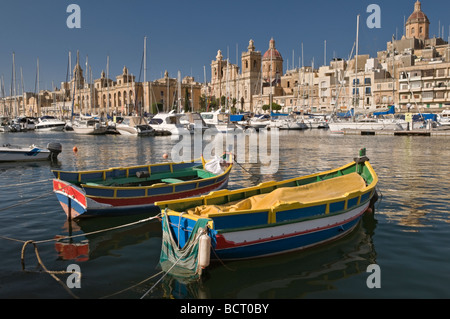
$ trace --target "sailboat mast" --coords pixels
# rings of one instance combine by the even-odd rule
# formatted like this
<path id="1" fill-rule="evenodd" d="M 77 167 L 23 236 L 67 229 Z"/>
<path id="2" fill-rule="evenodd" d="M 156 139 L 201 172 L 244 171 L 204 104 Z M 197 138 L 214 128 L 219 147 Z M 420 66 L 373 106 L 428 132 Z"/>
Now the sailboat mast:
<path id="1" fill-rule="evenodd" d="M 89 87 L 89 79 L 88 62 L 88 55 L 86 56 L 85 69 L 85 84 L 83 92 L 84 92 L 85 97 L 84 101 L 86 102 L 84 104 L 85 108 L 85 112 L 88 113 L 89 111 L 88 100 L 86 94 L 86 88 Z M 86 84 L 86 79 L 87 81 L 87 87 Z"/>
<path id="2" fill-rule="evenodd" d="M 15 62 L 15 54 L 13 51 L 13 85 L 14 103 L 14 110 L 15 116 L 18 116 L 18 111 L 16 89 L 16 79 Z"/>
<path id="3" fill-rule="evenodd" d="M 147 47 L 147 38 L 145 35 L 144 40 L 144 62 L 143 60 L 144 66 L 144 71 L 143 80 L 144 78 L 143 84 L 144 88 L 143 93 L 143 100 L 144 98 L 143 104 L 144 112 L 146 109 L 146 100 L 147 100 L 145 96 L 146 77 L 147 71 L 147 51 L 146 53 Z"/>
<path id="4" fill-rule="evenodd" d="M 357 82 L 359 81 L 357 80 L 358 74 L 358 64 L 359 44 L 359 23 L 360 15 L 357 15 L 357 24 L 356 41 L 356 45 L 355 64 L 355 81 L 354 100 L 354 107 L 358 106 L 360 104 L 356 105 L 357 100 L 359 102 L 357 91 L 358 91 Z"/>
<path id="5" fill-rule="evenodd" d="M 39 62 L 39 58 L 37 58 L 37 82 L 36 80 L 37 88 L 37 113 L 39 117 L 43 114 L 41 114 L 40 101 L 40 77 Z"/>
<path id="6" fill-rule="evenodd" d="M 181 113 L 182 111 L 181 93 L 181 73 L 182 72 L 178 71 L 178 112 Z"/>
<path id="7" fill-rule="evenodd" d="M 22 104 L 21 102 L 22 108 L 21 106 L 22 111 L 21 112 L 23 111 L 23 115 L 26 116 L 25 103 L 24 104 L 25 99 L 24 92 L 24 82 L 23 77 L 22 66 L 20 69 L 21 77 L 21 81 L 22 97 Z"/>

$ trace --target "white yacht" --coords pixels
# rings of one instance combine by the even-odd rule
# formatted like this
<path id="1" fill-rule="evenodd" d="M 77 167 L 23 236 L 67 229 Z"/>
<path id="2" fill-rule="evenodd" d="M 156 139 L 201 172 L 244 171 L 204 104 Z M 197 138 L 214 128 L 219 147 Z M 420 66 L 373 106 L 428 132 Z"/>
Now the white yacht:
<path id="1" fill-rule="evenodd" d="M 52 116 L 43 116 L 38 119 L 38 123 L 35 124 L 35 132 L 39 132 L 58 131 L 63 131 L 66 125 L 66 122 L 58 119 Z"/>
<path id="2" fill-rule="evenodd" d="M 276 128 L 282 130 L 303 130 L 308 129 L 308 127 L 303 121 L 301 118 L 296 118 L 298 117 L 291 114 L 289 115 L 284 115 L 272 116 L 272 119 L 268 127 L 271 129 Z"/>
<path id="3" fill-rule="evenodd" d="M 209 127 L 204 120 L 200 113 L 194 112 L 192 113 L 182 113 L 182 115 L 180 119 L 180 123 L 187 127 L 190 132 L 192 132 L 196 130 L 201 130 L 202 132 L 209 128 Z"/>
<path id="4" fill-rule="evenodd" d="M 334 133 L 343 133 L 345 129 L 366 130 L 393 130 L 397 131 L 400 130 L 404 130 L 403 124 L 398 121 L 394 119 L 386 119 L 366 118 L 354 121 L 350 120 L 344 120 L 340 121 L 336 120 L 331 121 L 328 123 L 330 131 Z"/>
<path id="5" fill-rule="evenodd" d="M 205 122 L 209 127 L 209 128 L 214 129 L 222 133 L 234 132 L 235 130 L 240 128 L 235 124 L 231 122 L 230 121 L 230 117 L 229 113 L 226 113 L 218 111 L 210 112 L 204 112 L 200 113 Z"/>
<path id="6" fill-rule="evenodd" d="M 155 135 L 155 131 L 148 123 L 143 117 L 133 116 L 127 116 L 123 117 L 116 117 L 115 129 L 122 135 L 148 136 Z"/>
<path id="7" fill-rule="evenodd" d="M 438 122 L 443 126 L 450 126 L 450 110 L 443 110 L 440 114 L 436 114 L 438 115 Z"/>
<path id="8" fill-rule="evenodd" d="M 72 124 L 73 131 L 78 134 L 91 135 L 101 135 L 106 134 L 108 127 L 102 123 L 99 119 L 93 118 L 81 118 L 79 119 L 74 121 Z"/>
<path id="9" fill-rule="evenodd" d="M 190 129 L 186 128 L 181 122 L 181 118 L 184 114 L 178 114 L 173 111 L 169 113 L 159 113 L 154 116 L 149 123 L 152 128 L 156 131 L 156 134 L 165 134 L 178 135 L 189 134 L 191 133 Z"/>

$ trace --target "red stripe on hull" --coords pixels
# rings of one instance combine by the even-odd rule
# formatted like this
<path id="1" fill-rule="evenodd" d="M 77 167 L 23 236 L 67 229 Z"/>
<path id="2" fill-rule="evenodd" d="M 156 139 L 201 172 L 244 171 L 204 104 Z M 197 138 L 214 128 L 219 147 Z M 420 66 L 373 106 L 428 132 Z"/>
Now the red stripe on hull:
<path id="1" fill-rule="evenodd" d="M 89 197 L 91 199 L 97 202 L 114 206 L 122 206 L 141 205 L 152 204 L 157 201 L 164 201 L 176 199 L 192 197 L 197 196 L 211 192 L 220 188 L 224 184 L 228 181 L 228 178 L 221 182 L 207 187 L 196 189 L 192 191 L 173 193 L 165 195 L 159 195 L 146 197 L 136 198 L 125 198 L 117 199 L 111 198 Z"/>
<path id="2" fill-rule="evenodd" d="M 76 200 L 82 205 L 86 208 L 86 202 L 85 193 L 80 191 L 69 183 L 67 183 L 63 181 L 57 180 L 53 180 L 53 190 L 63 192 L 72 198 Z"/>
<path id="3" fill-rule="evenodd" d="M 335 227 L 346 224 L 358 218 L 365 213 L 366 209 L 360 213 L 353 217 L 339 223 L 305 231 L 292 233 L 281 236 L 271 237 L 270 235 L 267 237 L 260 240 L 248 242 L 238 243 L 231 241 L 225 239 L 224 235 L 220 234 L 216 234 L 216 250 L 243 247 L 262 243 L 272 241 L 274 241 L 287 238 L 306 234 L 314 232 L 321 231 L 326 229 Z"/>

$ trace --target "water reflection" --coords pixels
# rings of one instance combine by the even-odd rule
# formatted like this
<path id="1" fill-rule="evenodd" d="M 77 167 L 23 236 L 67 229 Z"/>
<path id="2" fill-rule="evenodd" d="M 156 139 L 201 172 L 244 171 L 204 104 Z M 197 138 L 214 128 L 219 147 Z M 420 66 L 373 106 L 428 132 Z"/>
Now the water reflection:
<path id="1" fill-rule="evenodd" d="M 104 256 L 114 256 L 121 250 L 127 247 L 139 244 L 151 238 L 161 238 L 161 225 L 158 219 L 150 219 L 148 215 L 139 215 L 137 216 L 102 218 L 97 218 L 78 220 L 65 221 L 62 234 L 54 237 L 59 240 L 55 242 L 55 249 L 62 260 L 73 260 L 78 262 L 82 262 L 95 259 Z"/>

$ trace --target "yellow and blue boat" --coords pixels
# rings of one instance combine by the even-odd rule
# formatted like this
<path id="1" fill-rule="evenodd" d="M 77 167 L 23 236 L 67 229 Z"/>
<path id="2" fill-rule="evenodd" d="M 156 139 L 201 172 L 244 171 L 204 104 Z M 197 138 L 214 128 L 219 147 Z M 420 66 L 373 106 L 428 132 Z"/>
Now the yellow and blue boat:
<path id="1" fill-rule="evenodd" d="M 147 165 L 113 168 L 90 171 L 64 171 L 54 170 L 53 190 L 57 197 L 68 219 L 97 216 L 122 216 L 153 213 L 159 213 L 159 209 L 153 202 L 198 196 L 222 189 L 227 187 L 233 164 L 232 154 L 225 153 L 221 158 L 217 157 L 207 162 L 203 158 L 187 162 L 173 163 L 164 163 Z"/>
<path id="2" fill-rule="evenodd" d="M 210 257 L 222 260 L 235 260 L 262 257 L 295 251 L 336 240 L 351 232 L 356 226 L 365 212 L 372 209 L 377 198 L 376 187 L 378 178 L 365 153 L 365 149 L 361 149 L 359 156 L 352 162 L 342 167 L 321 173 L 279 182 L 266 182 L 254 187 L 235 190 L 221 190 L 196 198 L 159 202 L 154 203 L 162 209 L 163 242 L 160 262 L 164 269 L 178 269 L 186 267 L 186 271 L 196 273 L 201 269 L 208 266 Z"/>

